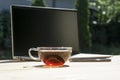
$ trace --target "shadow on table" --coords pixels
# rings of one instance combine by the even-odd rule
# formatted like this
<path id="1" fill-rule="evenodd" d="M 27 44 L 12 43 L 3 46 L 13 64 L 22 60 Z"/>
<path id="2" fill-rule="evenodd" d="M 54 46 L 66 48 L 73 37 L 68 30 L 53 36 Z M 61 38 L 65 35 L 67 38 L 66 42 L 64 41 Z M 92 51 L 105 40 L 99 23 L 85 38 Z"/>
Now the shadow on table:
<path id="1" fill-rule="evenodd" d="M 41 68 L 62 68 L 69 67 L 69 65 L 65 65 L 58 67 L 59 66 L 56 67 L 43 65 L 37 65 L 32 67 Z"/>

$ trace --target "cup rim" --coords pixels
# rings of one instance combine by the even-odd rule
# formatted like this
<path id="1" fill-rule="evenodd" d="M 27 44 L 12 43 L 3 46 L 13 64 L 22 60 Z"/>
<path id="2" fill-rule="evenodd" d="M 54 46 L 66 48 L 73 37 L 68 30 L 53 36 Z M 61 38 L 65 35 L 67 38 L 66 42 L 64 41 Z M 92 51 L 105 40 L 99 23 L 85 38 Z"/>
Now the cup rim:
<path id="1" fill-rule="evenodd" d="M 72 47 L 37 47 L 37 50 L 72 50 Z"/>

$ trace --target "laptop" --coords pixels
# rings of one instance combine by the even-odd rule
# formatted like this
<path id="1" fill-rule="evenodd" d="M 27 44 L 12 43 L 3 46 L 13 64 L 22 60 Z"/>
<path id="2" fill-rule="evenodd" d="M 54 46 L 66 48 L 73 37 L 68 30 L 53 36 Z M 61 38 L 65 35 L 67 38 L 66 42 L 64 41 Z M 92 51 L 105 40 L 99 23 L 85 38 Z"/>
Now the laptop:
<path id="1" fill-rule="evenodd" d="M 11 10 L 10 8 L 11 16 L 11 25 L 12 43 L 12 55 L 13 59 L 27 60 L 30 59 L 28 55 L 28 49 L 33 47 L 37 48 L 36 47 L 72 47 L 73 49 L 72 56 L 73 54 L 77 54 L 80 52 L 79 47 L 78 29 L 77 22 L 77 10 L 73 9 L 59 8 L 41 7 L 30 6 L 16 5 L 11 5 Z M 35 55 L 33 56 L 38 56 L 36 55 Z"/>

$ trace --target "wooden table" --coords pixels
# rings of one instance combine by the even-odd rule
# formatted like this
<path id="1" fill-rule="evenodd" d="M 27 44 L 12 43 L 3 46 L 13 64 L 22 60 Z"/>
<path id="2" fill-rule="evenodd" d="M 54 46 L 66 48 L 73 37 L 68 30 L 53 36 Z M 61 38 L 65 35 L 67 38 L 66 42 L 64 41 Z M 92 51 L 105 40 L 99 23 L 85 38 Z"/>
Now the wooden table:
<path id="1" fill-rule="evenodd" d="M 69 66 L 65 66 L 60 68 L 44 68 L 40 66 L 44 64 L 41 62 L 30 61 L 26 62 L 8 62 L 4 63 L 5 60 L 1 60 L 0 63 L 0 80 L 120 80 L 120 55 L 111 57 L 112 62 L 71 62 L 70 61 Z"/>

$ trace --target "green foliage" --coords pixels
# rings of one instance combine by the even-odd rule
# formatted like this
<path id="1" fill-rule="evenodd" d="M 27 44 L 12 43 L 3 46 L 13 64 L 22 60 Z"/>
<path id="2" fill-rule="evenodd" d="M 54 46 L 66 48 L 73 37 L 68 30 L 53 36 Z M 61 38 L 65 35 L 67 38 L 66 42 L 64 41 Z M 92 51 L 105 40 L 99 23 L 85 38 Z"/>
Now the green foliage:
<path id="1" fill-rule="evenodd" d="M 44 0 L 32 0 L 32 6 L 40 6 L 45 7 L 45 3 Z"/>
<path id="2" fill-rule="evenodd" d="M 82 52 L 86 52 L 90 50 L 91 46 L 91 35 L 90 30 L 88 24 L 89 26 L 89 13 L 88 4 L 88 0 L 76 0 L 75 3 L 75 7 L 78 11 L 78 16 L 77 14 L 78 18 L 78 22 L 79 36 L 80 45 L 80 49 Z"/>
<path id="3" fill-rule="evenodd" d="M 120 0 L 93 0 L 93 2 L 89 2 L 91 3 L 88 5 L 95 7 L 99 10 L 99 15 L 98 19 L 100 24 L 105 24 L 111 22 L 120 11 Z"/>
<path id="4" fill-rule="evenodd" d="M 6 58 L 10 58 L 11 56 L 10 52 L 11 54 L 11 33 L 10 20 L 10 12 L 6 10 L 4 10 L 0 12 L 0 51 L 1 49 L 4 53 L 3 57 Z M 8 57 L 8 55 L 9 55 L 9 56 Z"/>
<path id="5" fill-rule="evenodd" d="M 108 37 L 107 31 L 108 33 L 107 28 L 108 25 L 102 25 L 98 24 L 100 25 L 93 25 L 89 28 L 91 28 L 92 38 L 92 44 L 97 44 L 95 43 L 100 44 L 101 44 L 105 45 L 107 42 L 107 37 L 108 39 L 107 35 Z"/>
<path id="6" fill-rule="evenodd" d="M 92 50 L 93 49 L 92 53 L 100 54 L 104 54 L 115 55 L 120 55 L 120 46 L 113 46 L 115 45 L 108 46 L 100 44 L 93 44 Z"/>
<path id="7" fill-rule="evenodd" d="M 112 54 L 120 54 L 120 0 L 88 0 L 90 1 L 89 4 L 90 7 L 93 7 L 98 10 L 97 23 L 99 24 L 94 24 L 90 25 L 91 30 L 92 34 L 92 53 L 95 53 L 93 52 L 97 53 Z"/>
<path id="8" fill-rule="evenodd" d="M 2 14 L 0 12 L 0 44 L 2 44 L 3 35 L 3 31 L 2 20 Z M 1 50 L 1 45 L 0 48 Z"/>

